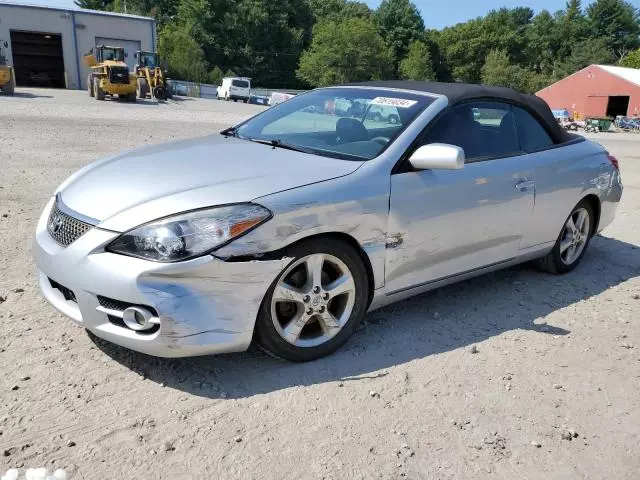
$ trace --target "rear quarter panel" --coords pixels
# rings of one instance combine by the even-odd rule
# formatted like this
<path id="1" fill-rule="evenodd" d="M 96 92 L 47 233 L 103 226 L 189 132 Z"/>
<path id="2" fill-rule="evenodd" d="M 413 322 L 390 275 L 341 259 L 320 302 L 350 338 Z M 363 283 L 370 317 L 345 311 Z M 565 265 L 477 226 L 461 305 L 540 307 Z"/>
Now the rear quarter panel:
<path id="1" fill-rule="evenodd" d="M 588 195 L 594 194 L 602 201 L 608 194 L 613 169 L 608 161 L 606 149 L 588 140 L 584 140 L 555 148 L 530 154 L 528 156 L 534 171 L 535 189 L 535 204 L 533 218 L 528 231 L 525 235 L 521 248 L 526 249 L 547 243 L 555 242 L 567 217 L 576 204 Z"/>

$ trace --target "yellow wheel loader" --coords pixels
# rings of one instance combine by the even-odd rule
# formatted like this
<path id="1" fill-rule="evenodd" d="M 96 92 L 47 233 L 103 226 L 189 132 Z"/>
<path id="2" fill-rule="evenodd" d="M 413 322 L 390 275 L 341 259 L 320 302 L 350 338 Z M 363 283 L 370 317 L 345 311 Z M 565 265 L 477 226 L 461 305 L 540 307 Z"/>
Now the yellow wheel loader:
<path id="1" fill-rule="evenodd" d="M 164 100 L 171 97 L 170 91 L 165 81 L 163 70 L 160 66 L 158 54 L 154 52 L 140 51 L 136 52 L 137 63 L 135 67 L 135 72 L 137 79 L 137 94 L 138 98 L 147 98 L 150 96 L 159 100 Z"/>
<path id="2" fill-rule="evenodd" d="M 103 101 L 107 95 L 112 97 L 117 96 L 132 102 L 136 102 L 136 74 L 130 73 L 125 61 L 125 52 L 123 48 L 110 46 L 100 45 L 95 48 L 95 54 L 93 48 L 89 53 L 84 56 L 84 64 L 91 68 L 91 72 L 87 78 L 87 87 L 90 96 Z"/>
<path id="3" fill-rule="evenodd" d="M 0 47 L 0 88 L 4 95 L 13 95 L 15 88 L 15 74 L 13 68 L 10 66 L 8 64 L 4 49 L 8 48 L 8 43 L 5 41 Z"/>

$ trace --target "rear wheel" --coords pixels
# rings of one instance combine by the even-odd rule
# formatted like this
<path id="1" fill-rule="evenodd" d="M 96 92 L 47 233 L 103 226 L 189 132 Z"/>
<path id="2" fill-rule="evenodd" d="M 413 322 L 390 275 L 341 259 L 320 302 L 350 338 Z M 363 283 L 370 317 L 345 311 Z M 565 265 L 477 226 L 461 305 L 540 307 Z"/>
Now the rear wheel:
<path id="1" fill-rule="evenodd" d="M 293 361 L 310 361 L 329 355 L 342 346 L 354 332 L 366 312 L 368 297 L 368 279 L 365 268 L 358 252 L 348 244 L 335 239 L 312 239 L 293 246 L 287 252 L 287 256 L 295 257 L 287 268 L 278 276 L 265 295 L 256 324 L 256 334 L 259 345 L 270 354 Z"/>
<path id="2" fill-rule="evenodd" d="M 93 78 L 91 74 L 90 73 L 87 77 L 87 89 L 90 97 L 94 97 L 94 93 Z"/>
<path id="3" fill-rule="evenodd" d="M 567 219 L 563 227 L 551 252 L 544 257 L 538 260 L 538 265 L 545 271 L 556 274 L 561 274 L 566 273 L 574 269 L 580 262 L 585 253 L 595 228 L 595 219 L 591 205 L 587 200 L 583 200 L 575 207 Z"/>
<path id="4" fill-rule="evenodd" d="M 136 97 L 136 92 L 133 92 L 126 95 L 126 98 L 128 102 L 136 102 L 137 98 Z"/>
<path id="5" fill-rule="evenodd" d="M 145 78 L 137 78 L 137 89 L 136 93 L 138 98 L 146 98 L 147 96 L 149 87 Z"/>

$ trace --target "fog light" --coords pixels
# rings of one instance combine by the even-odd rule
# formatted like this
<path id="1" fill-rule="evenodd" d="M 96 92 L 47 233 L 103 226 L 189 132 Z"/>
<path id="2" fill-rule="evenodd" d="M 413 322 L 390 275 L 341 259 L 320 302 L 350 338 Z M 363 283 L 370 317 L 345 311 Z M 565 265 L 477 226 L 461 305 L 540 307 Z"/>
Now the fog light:
<path id="1" fill-rule="evenodd" d="M 123 311 L 123 316 L 122 318 L 127 327 L 133 330 L 138 331 L 148 330 L 154 326 L 154 322 L 151 321 L 154 319 L 153 313 L 148 310 L 141 307 L 130 307 Z"/>

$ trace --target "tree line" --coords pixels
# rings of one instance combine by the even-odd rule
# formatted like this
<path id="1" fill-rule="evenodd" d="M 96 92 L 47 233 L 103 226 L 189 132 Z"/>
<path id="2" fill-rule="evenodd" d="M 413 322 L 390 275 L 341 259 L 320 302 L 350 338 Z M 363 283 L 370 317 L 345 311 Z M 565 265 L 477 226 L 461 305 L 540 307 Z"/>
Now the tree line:
<path id="1" fill-rule="evenodd" d="M 251 77 L 255 85 L 276 88 L 304 88 L 375 79 L 399 79 L 453 81 L 509 86 L 530 93 L 593 63 L 640 67 L 640 12 L 629 2 L 622 0 L 596 0 L 585 7 L 580 0 L 568 0 L 564 9 L 555 12 L 541 11 L 536 14 L 528 7 L 494 9 L 483 16 L 439 30 L 426 29 L 418 8 L 409 0 L 383 0 L 375 11 L 362 2 L 345 0 L 152 0 L 75 0 L 79 7 L 153 16 L 158 24 L 158 52 L 168 62 L 169 76 L 179 79 L 217 84 L 225 76 L 241 75 Z"/>

